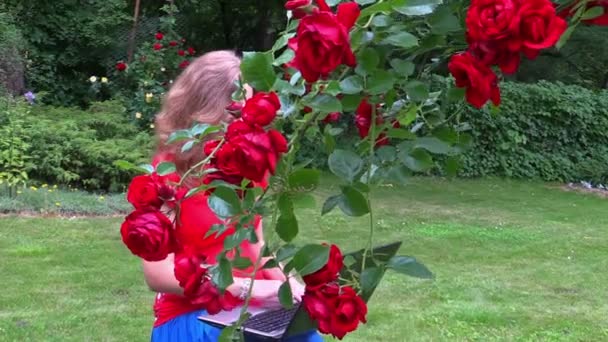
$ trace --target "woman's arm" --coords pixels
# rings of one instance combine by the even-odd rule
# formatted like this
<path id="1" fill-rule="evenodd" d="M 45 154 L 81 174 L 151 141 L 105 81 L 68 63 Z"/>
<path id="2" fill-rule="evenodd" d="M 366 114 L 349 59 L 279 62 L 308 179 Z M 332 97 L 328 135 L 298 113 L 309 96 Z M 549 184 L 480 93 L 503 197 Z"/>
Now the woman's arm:
<path id="1" fill-rule="evenodd" d="M 179 295 L 183 295 L 183 290 L 179 285 L 179 283 L 174 274 L 174 255 L 170 254 L 166 259 L 158 262 L 153 262 L 143 261 L 143 268 L 145 280 L 150 290 L 160 293 L 167 293 Z M 275 306 L 279 304 L 278 297 L 278 290 L 283 282 L 276 280 L 255 280 L 252 296 L 257 302 L 263 303 L 267 306 Z M 236 297 L 240 297 L 242 293 L 248 291 L 248 279 L 235 277 L 234 283 L 227 288 L 230 293 Z"/>

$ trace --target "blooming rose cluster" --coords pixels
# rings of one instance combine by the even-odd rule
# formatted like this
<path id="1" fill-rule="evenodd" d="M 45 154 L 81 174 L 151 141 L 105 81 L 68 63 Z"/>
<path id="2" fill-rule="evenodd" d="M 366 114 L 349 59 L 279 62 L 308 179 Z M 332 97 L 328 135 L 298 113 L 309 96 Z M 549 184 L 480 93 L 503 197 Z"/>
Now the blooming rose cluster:
<path id="1" fill-rule="evenodd" d="M 363 99 L 356 110 L 355 120 L 355 124 L 358 130 L 359 136 L 363 139 L 369 135 L 372 124 L 373 107 L 368 101 L 367 99 Z M 384 146 L 390 144 L 390 140 L 383 131 L 378 136 L 375 143 L 376 147 Z M 382 116 L 380 105 L 376 105 L 375 124 L 377 126 L 384 124 L 384 119 Z M 398 121 L 394 120 L 392 124 L 393 129 L 401 127 Z"/>
<path id="2" fill-rule="evenodd" d="M 281 106 L 278 96 L 273 92 L 268 93 L 259 92 L 245 102 L 243 108 L 237 103 L 232 104 L 225 110 L 240 118 L 230 123 L 227 128 L 223 143 L 219 140 L 209 141 L 204 147 L 205 154 L 210 155 L 217 150 L 209 166 L 218 170 L 206 176 L 203 182 L 207 184 L 217 179 L 240 185 L 244 178 L 256 182 L 263 182 L 268 174 L 274 174 L 280 156 L 287 151 L 287 142 L 284 136 L 278 131 L 274 129 L 265 129 L 276 117 L 277 113 Z"/>
<path id="3" fill-rule="evenodd" d="M 166 35 L 161 32 L 157 32 L 154 36 L 156 42 L 152 45 L 153 51 L 160 51 L 167 48 L 177 48 L 176 54 L 181 57 L 194 56 L 196 52 L 194 48 L 189 47 L 185 50 L 179 48 L 179 45 L 185 43 L 185 39 L 181 39 L 181 42 L 174 40 L 167 39 Z M 123 61 L 118 61 L 115 66 L 115 69 L 120 72 L 125 71 L 128 67 L 127 63 Z M 190 63 L 189 59 L 184 59 L 178 63 L 178 67 L 182 69 L 186 68 Z M 145 56 L 142 56 L 141 60 L 143 63 L 146 59 Z"/>
<path id="4" fill-rule="evenodd" d="M 317 321 L 319 331 L 325 334 L 331 334 L 341 340 L 348 333 L 356 330 L 360 322 L 366 323 L 367 305 L 352 287 L 339 285 L 338 280 L 339 274 L 343 266 L 343 257 L 341 252 L 336 245 L 331 245 L 328 262 L 323 268 L 312 274 L 303 277 L 306 287 L 305 293 L 303 297 L 303 305 L 312 320 Z"/>
<path id="5" fill-rule="evenodd" d="M 300 71 L 307 82 L 314 82 L 327 76 L 342 64 L 352 67 L 356 67 L 356 58 L 351 48 L 349 37 L 349 31 L 354 25 L 360 14 L 360 10 L 358 4 L 354 2 L 346 2 L 338 5 L 335 15 L 324 0 L 317 0 L 318 7 L 312 5 L 312 1 L 292 0 L 286 3 L 285 8 L 293 11 L 297 18 L 301 18 L 295 36 L 289 40 L 288 45 L 295 53 L 295 57 L 288 65 Z"/>
<path id="6" fill-rule="evenodd" d="M 160 210 L 163 205 L 173 209 L 178 201 L 184 197 L 186 190 L 177 186 L 180 178 L 175 173 L 162 177 L 154 174 L 136 176 L 130 184 L 127 193 L 127 200 L 134 206 L 134 211 L 127 216 L 121 227 L 122 241 L 133 254 L 147 261 L 160 261 L 166 259 L 170 253 L 175 253 L 174 266 L 174 274 L 180 285 L 184 290 L 184 294 L 192 303 L 206 310 L 211 314 L 215 314 L 223 310 L 230 310 L 241 304 L 240 300 L 228 292 L 221 294 L 212 282 L 207 269 L 202 265 L 206 258 L 192 250 L 188 246 L 180 245 L 177 241 L 173 222 Z"/>
<path id="7" fill-rule="evenodd" d="M 456 86 L 466 88 L 466 98 L 469 103 L 480 109 L 489 99 L 496 105 L 500 105 L 500 92 L 498 86 L 498 79 L 491 67 L 498 66 L 504 74 L 513 74 L 518 68 L 522 54 L 530 59 L 536 58 L 541 50 L 554 46 L 567 28 L 567 22 L 557 15 L 553 3 L 549 0 L 472 0 L 466 16 L 467 39 L 470 48 L 465 52 L 452 56 L 448 66 L 456 81 Z"/>

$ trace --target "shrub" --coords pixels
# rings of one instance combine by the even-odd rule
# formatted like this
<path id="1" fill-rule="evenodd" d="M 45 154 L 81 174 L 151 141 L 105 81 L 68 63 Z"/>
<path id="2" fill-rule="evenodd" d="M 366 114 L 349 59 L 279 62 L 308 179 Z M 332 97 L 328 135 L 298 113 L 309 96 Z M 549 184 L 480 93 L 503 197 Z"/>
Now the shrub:
<path id="1" fill-rule="evenodd" d="M 21 101 L 17 101 L 10 97 L 0 97 L 0 184 L 5 184 L 10 198 L 15 194 L 15 188 L 19 186 L 24 186 L 28 178 L 27 170 L 30 165 L 31 158 L 28 154 L 28 150 L 31 146 L 30 142 L 31 140 L 28 130 L 24 127 L 25 119 L 29 113 L 28 105 Z"/>
<path id="2" fill-rule="evenodd" d="M 542 81 L 536 84 L 502 83 L 503 101 L 499 113 L 493 115 L 489 109 L 479 111 L 470 108 L 466 109 L 463 118 L 468 121 L 472 128 L 474 147 L 464 155 L 461 175 L 471 177 L 494 175 L 521 178 L 535 178 L 550 181 L 568 181 L 587 180 L 596 183 L 608 183 L 608 91 L 593 91 L 577 86 Z"/>
<path id="3" fill-rule="evenodd" d="M 29 152 L 35 163 L 29 171 L 32 178 L 54 184 L 72 184 L 90 190 L 121 191 L 133 175 L 112 165 L 115 160 L 126 160 L 133 163 L 149 162 L 152 141 L 148 133 L 140 133 L 137 128 L 129 122 L 124 113 L 124 108 L 115 102 L 105 103 L 94 103 L 88 111 L 69 108 L 60 108 L 45 106 L 36 108 L 28 121 L 29 129 L 33 143 Z"/>

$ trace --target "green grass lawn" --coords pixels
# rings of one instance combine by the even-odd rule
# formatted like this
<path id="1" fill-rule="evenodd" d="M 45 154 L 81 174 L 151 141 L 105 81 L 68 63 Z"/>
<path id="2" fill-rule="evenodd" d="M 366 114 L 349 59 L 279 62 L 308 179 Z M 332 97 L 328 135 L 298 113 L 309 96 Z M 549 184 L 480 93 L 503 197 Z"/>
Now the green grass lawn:
<path id="1" fill-rule="evenodd" d="M 370 303 L 369 323 L 344 340 L 351 341 L 608 341 L 608 201 L 595 196 L 564 192 L 536 183 L 495 180 L 471 181 L 449 181 L 421 178 L 404 187 L 376 189 L 377 243 L 403 239 L 402 253 L 416 256 L 437 274 L 435 281 L 425 281 L 388 273 Z M 0 219 L 0 341 L 67 341 L 148 341 L 152 317 L 151 306 L 154 297 L 144 286 L 139 261 L 121 245 L 119 231 L 120 218 L 100 218 L 80 219 L 8 217 Z M 364 246 L 367 219 L 348 220 L 336 211 L 322 218 L 312 213 L 313 208 L 299 211 L 302 240 L 332 240 L 348 250 Z M 322 200 L 332 193 L 327 185 L 319 195 Z"/>

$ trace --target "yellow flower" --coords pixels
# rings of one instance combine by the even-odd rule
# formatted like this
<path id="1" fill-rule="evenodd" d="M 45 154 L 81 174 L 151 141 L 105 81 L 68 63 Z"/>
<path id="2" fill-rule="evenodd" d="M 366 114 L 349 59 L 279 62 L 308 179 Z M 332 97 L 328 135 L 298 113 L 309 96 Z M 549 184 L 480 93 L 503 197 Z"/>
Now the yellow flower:
<path id="1" fill-rule="evenodd" d="M 33 186 L 31 186 L 30 189 L 34 191 L 37 191 L 39 189 L 37 187 Z"/>
<path id="2" fill-rule="evenodd" d="M 89 80 L 91 83 L 95 83 L 97 81 L 97 77 L 95 76 L 91 76 L 89 79 Z"/>
<path id="3" fill-rule="evenodd" d="M 141 119 L 142 117 L 142 113 L 140 112 L 136 112 L 135 115 L 136 119 Z"/>
<path id="4" fill-rule="evenodd" d="M 104 196 L 100 196 L 99 199 L 101 201 L 102 201 L 106 198 Z"/>
<path id="5" fill-rule="evenodd" d="M 43 183 L 41 187 L 44 188 L 48 187 L 48 184 L 45 183 L 44 185 Z"/>
<path id="6" fill-rule="evenodd" d="M 153 129 L 155 128 L 155 125 L 154 124 L 150 124 L 150 128 Z"/>
<path id="7" fill-rule="evenodd" d="M 46 190 L 50 193 L 51 193 L 54 191 L 51 189 Z"/>
<path id="8" fill-rule="evenodd" d="M 57 185 L 53 185 L 53 189 L 57 189 L 59 187 Z"/>
<path id="9" fill-rule="evenodd" d="M 152 102 L 154 95 L 151 93 L 146 93 L 145 97 L 145 101 L 148 103 Z"/>
<path id="10" fill-rule="evenodd" d="M 19 194 L 22 194 L 22 191 L 19 190 L 15 193 Z"/>
<path id="11" fill-rule="evenodd" d="M 56 202 L 55 204 L 57 207 L 61 206 L 61 203 L 60 202 Z"/>
<path id="12" fill-rule="evenodd" d="M 108 78 L 106 77 L 102 77 L 101 79 L 101 83 L 108 83 Z"/>

